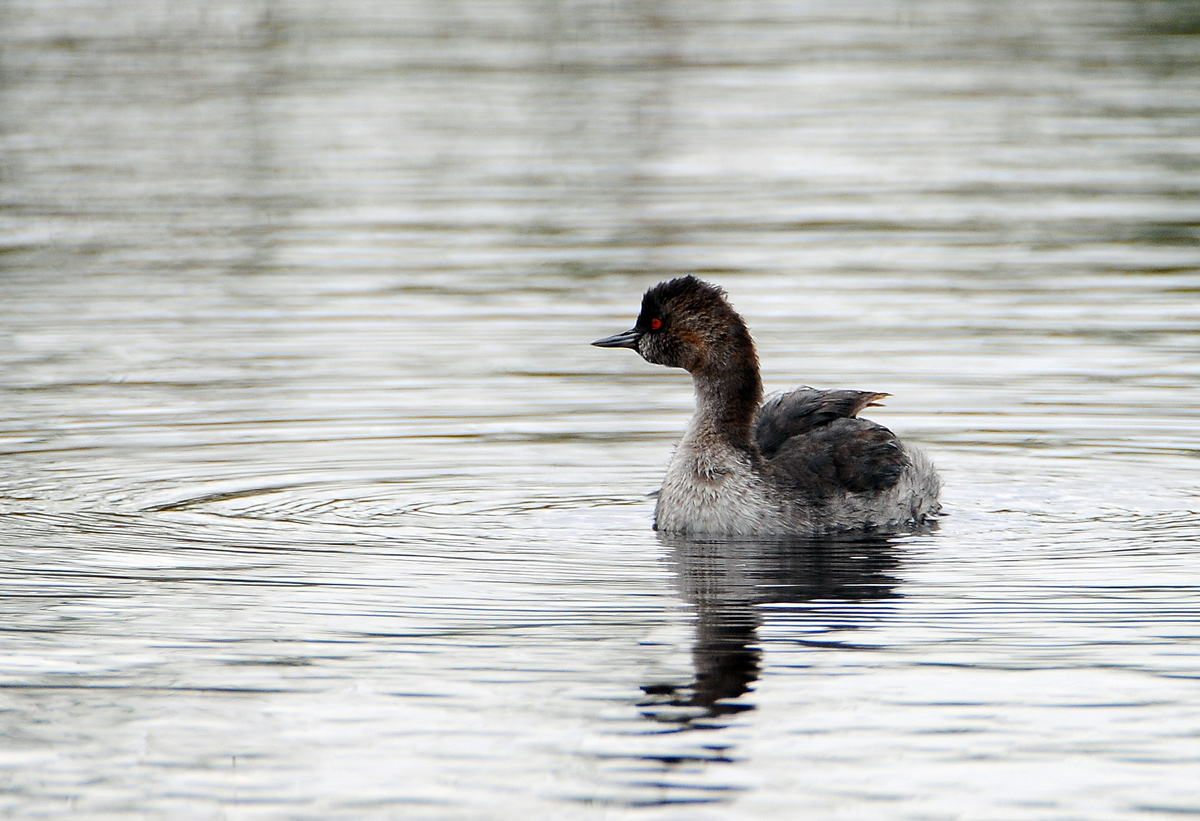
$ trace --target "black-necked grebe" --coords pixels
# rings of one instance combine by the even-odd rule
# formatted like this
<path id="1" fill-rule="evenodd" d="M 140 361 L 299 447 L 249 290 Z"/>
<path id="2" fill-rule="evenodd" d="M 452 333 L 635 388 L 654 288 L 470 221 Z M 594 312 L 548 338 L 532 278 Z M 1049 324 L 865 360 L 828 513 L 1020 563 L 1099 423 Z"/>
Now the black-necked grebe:
<path id="1" fill-rule="evenodd" d="M 634 349 L 649 363 L 684 368 L 693 375 L 697 409 L 670 462 L 656 505 L 655 527 L 663 532 L 720 536 L 814 535 L 854 531 L 897 532 L 920 525 L 939 512 L 940 481 L 931 462 L 918 450 L 902 444 L 889 429 L 855 416 L 888 394 L 847 390 L 827 391 L 805 387 L 762 401 L 762 388 L 755 346 L 742 317 L 729 305 L 722 290 L 689 275 L 658 284 L 647 291 L 634 328 L 592 343 L 599 347 Z"/>

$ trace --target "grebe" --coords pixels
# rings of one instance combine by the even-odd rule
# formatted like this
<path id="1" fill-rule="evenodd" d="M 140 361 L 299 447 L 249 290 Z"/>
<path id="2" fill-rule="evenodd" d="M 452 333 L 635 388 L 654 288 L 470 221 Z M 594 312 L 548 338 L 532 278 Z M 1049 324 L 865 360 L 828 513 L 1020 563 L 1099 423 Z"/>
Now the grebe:
<path id="1" fill-rule="evenodd" d="M 656 503 L 655 528 L 668 533 L 719 536 L 808 536 L 851 531 L 895 532 L 917 528 L 939 512 L 940 481 L 932 464 L 918 449 L 905 445 L 887 428 L 856 416 L 889 394 L 847 390 L 821 390 L 805 387 L 764 400 L 755 345 L 741 316 L 728 303 L 723 290 L 690 275 L 654 285 L 644 295 L 640 314 L 633 329 L 592 342 L 598 347 L 635 349 L 649 363 L 687 369 L 693 376 L 697 410 L 671 459 Z"/>

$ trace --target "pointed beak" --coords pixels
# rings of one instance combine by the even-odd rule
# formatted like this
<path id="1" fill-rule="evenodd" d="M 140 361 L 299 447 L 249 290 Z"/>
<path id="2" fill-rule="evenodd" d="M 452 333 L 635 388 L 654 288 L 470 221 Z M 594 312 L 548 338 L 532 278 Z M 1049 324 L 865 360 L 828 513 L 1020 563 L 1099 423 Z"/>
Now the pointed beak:
<path id="1" fill-rule="evenodd" d="M 637 343 L 643 334 L 635 327 L 630 330 L 597 340 L 591 343 L 594 346 L 606 348 L 625 348 L 636 349 Z"/>

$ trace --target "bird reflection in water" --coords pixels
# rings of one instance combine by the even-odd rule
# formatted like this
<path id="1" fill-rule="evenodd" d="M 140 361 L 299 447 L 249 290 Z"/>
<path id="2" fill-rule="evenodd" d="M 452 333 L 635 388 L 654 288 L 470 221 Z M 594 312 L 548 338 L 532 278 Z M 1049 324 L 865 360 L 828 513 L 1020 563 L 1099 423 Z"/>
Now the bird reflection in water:
<path id="1" fill-rule="evenodd" d="M 647 718 L 689 729 L 720 727 L 720 717 L 755 709 L 753 704 L 742 699 L 760 675 L 762 650 L 756 633 L 762 621 L 762 605 L 800 603 L 817 600 L 865 601 L 893 598 L 898 580 L 891 575 L 900 564 L 899 549 L 894 541 L 883 537 L 718 541 L 659 535 L 670 550 L 683 597 L 696 608 L 697 636 L 693 652 L 695 679 L 688 685 L 657 683 L 642 685 L 645 697 L 639 704 Z"/>

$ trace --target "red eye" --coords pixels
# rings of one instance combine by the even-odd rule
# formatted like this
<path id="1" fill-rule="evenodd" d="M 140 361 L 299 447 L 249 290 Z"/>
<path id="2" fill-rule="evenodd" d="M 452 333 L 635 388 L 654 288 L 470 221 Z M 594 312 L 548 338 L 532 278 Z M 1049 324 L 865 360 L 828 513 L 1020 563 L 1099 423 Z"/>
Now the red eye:
<path id="1" fill-rule="evenodd" d="M 661 329 L 662 325 L 661 319 L 657 318 L 653 318 L 650 323 L 653 330 L 657 330 Z"/>

